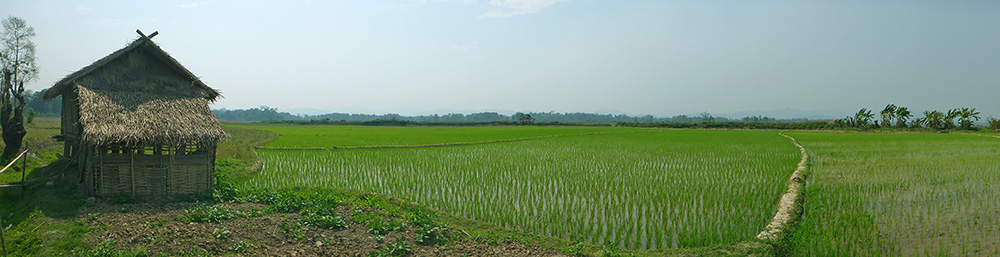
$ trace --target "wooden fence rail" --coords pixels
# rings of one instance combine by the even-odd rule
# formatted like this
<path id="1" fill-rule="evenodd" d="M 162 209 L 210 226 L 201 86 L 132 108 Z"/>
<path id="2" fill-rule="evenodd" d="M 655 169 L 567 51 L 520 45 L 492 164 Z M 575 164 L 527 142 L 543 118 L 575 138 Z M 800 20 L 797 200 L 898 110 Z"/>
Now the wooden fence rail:
<path id="1" fill-rule="evenodd" d="M 24 150 L 14 159 L 9 163 L 2 169 L 0 169 L 0 174 L 7 171 L 11 167 L 19 160 L 24 157 L 22 161 L 21 178 L 21 182 L 13 182 L 4 184 L 0 184 L 0 188 L 11 187 L 21 187 L 21 192 L 20 197 L 22 200 L 24 196 L 25 184 L 25 178 L 27 162 L 27 156 L 28 150 Z M 2 220 L 0 220 L 0 246 L 2 246 L 3 254 L 5 256 L 7 256 L 7 252 L 5 239 L 4 234 L 4 228 Z"/>

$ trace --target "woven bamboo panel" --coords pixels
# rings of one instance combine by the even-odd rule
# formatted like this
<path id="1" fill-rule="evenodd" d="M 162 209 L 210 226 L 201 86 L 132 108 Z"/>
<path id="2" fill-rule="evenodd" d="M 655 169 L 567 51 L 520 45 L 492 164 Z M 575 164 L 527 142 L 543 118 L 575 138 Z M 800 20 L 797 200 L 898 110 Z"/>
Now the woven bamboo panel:
<path id="1" fill-rule="evenodd" d="M 113 194 L 117 194 L 120 192 L 131 192 L 132 187 L 131 176 L 131 171 L 130 167 L 126 165 L 116 164 L 106 164 L 101 166 L 103 166 L 106 172 L 105 182 L 115 183 L 113 185 L 109 185 L 109 189 L 114 189 L 112 190 L 107 190 L 107 193 Z"/>
<path id="2" fill-rule="evenodd" d="M 188 165 L 173 165 L 173 171 L 172 169 L 169 184 L 169 192 L 174 195 L 191 194 L 204 193 L 208 192 L 210 183 L 207 180 L 206 172 L 207 174 L 210 167 L 206 165 L 186 164 Z"/>
<path id="3" fill-rule="evenodd" d="M 166 181 L 168 166 L 162 165 L 145 165 L 142 172 L 138 172 L 137 174 L 143 174 L 142 178 L 136 177 L 137 184 L 136 195 L 145 198 L 159 199 L 167 196 L 166 187 Z"/>
<path id="4" fill-rule="evenodd" d="M 112 166 L 96 165 L 96 169 L 100 170 L 98 183 L 100 183 L 101 193 L 110 194 L 116 194 L 119 190 L 119 178 L 117 174 L 119 170 L 113 169 L 117 166 Z"/>
<path id="5" fill-rule="evenodd" d="M 87 185 L 92 185 L 89 194 L 108 197 L 115 197 L 123 193 L 131 193 L 140 199 L 149 200 L 156 200 L 169 199 L 177 195 L 200 194 L 210 192 L 214 177 L 214 168 L 209 154 L 161 155 L 144 155 L 133 150 L 109 148 L 110 153 L 93 155 L 85 161 L 88 174 L 86 175 Z"/>

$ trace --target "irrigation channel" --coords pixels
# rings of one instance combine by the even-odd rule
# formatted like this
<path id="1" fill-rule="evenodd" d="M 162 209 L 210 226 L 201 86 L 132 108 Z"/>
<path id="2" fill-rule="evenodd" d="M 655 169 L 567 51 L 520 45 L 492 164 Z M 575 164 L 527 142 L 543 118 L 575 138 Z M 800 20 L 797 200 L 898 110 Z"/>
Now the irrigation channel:
<path id="1" fill-rule="evenodd" d="M 688 130 L 643 131 L 590 133 L 508 139 L 482 142 L 413 146 L 378 146 L 350 148 L 257 148 L 264 164 L 258 175 L 241 184 L 246 187 L 271 188 L 302 186 L 351 189 L 395 196 L 453 214 L 490 223 L 502 227 L 527 231 L 561 238 L 636 249 L 682 248 L 745 242 L 759 239 L 772 240 L 792 219 L 800 197 L 807 154 L 794 138 L 779 132 L 800 150 L 795 153 L 784 138 L 775 138 L 774 131 Z"/>

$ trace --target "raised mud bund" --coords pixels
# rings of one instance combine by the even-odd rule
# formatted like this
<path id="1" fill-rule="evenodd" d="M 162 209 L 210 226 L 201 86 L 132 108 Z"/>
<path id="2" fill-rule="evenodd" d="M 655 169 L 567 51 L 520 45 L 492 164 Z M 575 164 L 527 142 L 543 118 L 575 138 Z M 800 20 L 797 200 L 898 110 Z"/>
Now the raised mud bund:
<path id="1" fill-rule="evenodd" d="M 805 171 L 807 167 L 808 159 L 809 155 L 803 146 L 794 138 L 783 133 L 778 133 L 781 135 L 792 140 L 793 144 L 800 149 L 802 157 L 796 169 L 788 181 L 788 189 L 780 198 L 777 211 L 770 224 L 756 236 L 758 239 L 766 241 L 774 241 L 780 239 L 784 231 L 795 221 L 796 217 L 801 210 L 802 197 L 805 181 Z"/>

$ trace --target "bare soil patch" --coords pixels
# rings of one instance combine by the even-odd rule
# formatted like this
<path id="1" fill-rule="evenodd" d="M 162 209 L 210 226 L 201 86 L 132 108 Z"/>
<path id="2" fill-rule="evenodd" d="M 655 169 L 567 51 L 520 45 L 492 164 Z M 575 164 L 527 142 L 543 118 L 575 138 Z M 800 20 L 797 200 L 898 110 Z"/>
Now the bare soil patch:
<path id="1" fill-rule="evenodd" d="M 96 229 L 90 232 L 84 243 L 91 247 L 98 247 L 103 241 L 116 241 L 119 250 L 129 251 L 143 248 L 151 255 L 163 254 L 171 256 L 198 254 L 237 256 L 366 256 L 391 244 L 397 244 L 397 239 L 401 237 L 412 247 L 411 256 L 565 256 L 554 250 L 527 246 L 508 240 L 487 240 L 459 236 L 442 245 L 418 245 L 413 228 L 387 232 L 382 239 L 369 232 L 365 226 L 353 223 L 351 217 L 358 211 L 346 206 L 340 206 L 335 210 L 347 221 L 348 227 L 341 229 L 326 229 L 304 225 L 295 225 L 300 214 L 288 213 L 274 213 L 253 217 L 239 217 L 217 223 L 204 223 L 184 222 L 185 210 L 197 205 L 192 203 L 150 204 L 125 204 L 97 203 L 81 212 L 81 221 Z M 232 210 L 248 211 L 265 209 L 266 205 L 250 203 L 218 203 Z"/>

